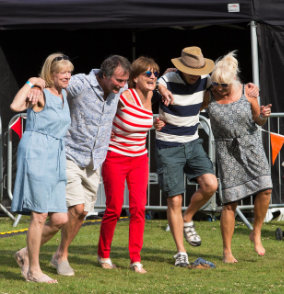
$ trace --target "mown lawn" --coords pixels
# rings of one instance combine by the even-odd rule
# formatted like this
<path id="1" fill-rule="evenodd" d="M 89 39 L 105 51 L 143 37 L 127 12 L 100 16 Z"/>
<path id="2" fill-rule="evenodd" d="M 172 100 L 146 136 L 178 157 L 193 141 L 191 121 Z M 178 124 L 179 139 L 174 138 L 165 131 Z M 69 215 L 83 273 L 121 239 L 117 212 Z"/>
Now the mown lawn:
<path id="1" fill-rule="evenodd" d="M 41 265 L 44 272 L 57 279 L 59 283 L 55 285 L 38 284 L 24 281 L 20 274 L 20 271 L 13 257 L 14 252 L 25 245 L 25 235 L 16 235 L 0 239 L 0 294 L 9 293 L 58 293 L 62 294 L 73 293 L 284 293 L 284 242 L 275 240 L 275 231 L 277 227 L 284 229 L 284 222 L 272 222 L 264 225 L 263 232 L 263 243 L 267 251 L 265 257 L 260 257 L 253 251 L 253 246 L 248 237 L 250 231 L 241 223 L 237 223 L 233 240 L 233 249 L 235 257 L 239 260 L 238 264 L 231 265 L 222 263 L 222 243 L 218 221 L 214 222 L 201 221 L 196 223 L 196 228 L 202 238 L 202 246 L 194 248 L 187 244 L 190 262 L 193 262 L 196 258 L 201 257 L 215 263 L 216 269 L 201 270 L 197 269 L 178 268 L 174 267 L 175 246 L 170 233 L 165 231 L 167 220 L 147 220 L 144 239 L 144 247 L 142 251 L 142 262 L 148 273 L 144 275 L 137 274 L 129 270 L 128 247 L 128 220 L 118 222 L 112 249 L 112 260 L 119 268 L 114 270 L 104 270 L 98 266 L 96 255 L 99 230 L 99 224 L 84 226 L 81 230 L 71 246 L 69 260 L 76 272 L 75 277 L 62 277 L 57 275 L 55 271 L 49 264 L 50 259 L 58 244 L 60 236 L 59 234 L 41 249 Z M 0 221 L 0 232 L 14 231 L 10 219 L 2 217 Z M 16 229 L 27 228 L 28 219 L 23 218 Z"/>

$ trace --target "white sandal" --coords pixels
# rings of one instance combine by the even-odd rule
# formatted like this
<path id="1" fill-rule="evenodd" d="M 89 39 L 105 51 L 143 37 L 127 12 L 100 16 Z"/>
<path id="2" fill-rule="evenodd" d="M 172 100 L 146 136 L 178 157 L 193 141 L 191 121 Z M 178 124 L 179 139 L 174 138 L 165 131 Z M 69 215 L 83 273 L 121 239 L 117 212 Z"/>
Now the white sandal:
<path id="1" fill-rule="evenodd" d="M 143 265 L 139 262 L 135 262 L 130 264 L 130 269 L 137 273 L 144 274 L 148 272 L 143 268 Z"/>
<path id="2" fill-rule="evenodd" d="M 98 258 L 98 261 L 102 268 L 107 269 L 112 269 L 116 268 L 116 265 L 112 263 L 111 259 L 109 258 L 101 258 L 100 256 L 96 257 Z"/>

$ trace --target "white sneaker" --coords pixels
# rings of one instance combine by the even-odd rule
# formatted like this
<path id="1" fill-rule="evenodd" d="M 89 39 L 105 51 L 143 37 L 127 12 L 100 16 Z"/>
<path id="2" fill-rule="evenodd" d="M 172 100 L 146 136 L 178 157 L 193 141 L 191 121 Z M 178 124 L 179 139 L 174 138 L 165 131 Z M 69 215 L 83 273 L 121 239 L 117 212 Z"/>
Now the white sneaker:
<path id="1" fill-rule="evenodd" d="M 175 262 L 175 266 L 183 267 L 187 267 L 189 264 L 188 260 L 188 256 L 186 252 L 178 252 L 175 256 L 174 254 Z"/>
<path id="2" fill-rule="evenodd" d="M 201 239 L 199 235 L 197 233 L 195 229 L 194 223 L 192 220 L 191 222 L 185 223 L 184 226 L 184 236 L 186 240 L 190 245 L 195 246 L 200 246 L 201 244 Z"/>

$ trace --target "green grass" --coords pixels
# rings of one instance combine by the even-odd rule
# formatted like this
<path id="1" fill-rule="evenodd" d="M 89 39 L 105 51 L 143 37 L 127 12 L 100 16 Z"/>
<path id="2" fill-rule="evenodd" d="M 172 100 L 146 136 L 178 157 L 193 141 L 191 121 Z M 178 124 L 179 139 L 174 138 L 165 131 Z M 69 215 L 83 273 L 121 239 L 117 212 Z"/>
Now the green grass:
<path id="1" fill-rule="evenodd" d="M 59 283 L 55 285 L 28 283 L 21 278 L 19 269 L 13 258 L 14 252 L 25 245 L 25 235 L 12 236 L 5 238 L 0 238 L 0 294 L 9 293 L 58 293 L 62 294 L 73 293 L 284 293 L 284 243 L 275 240 L 274 232 L 277 227 L 283 227 L 284 223 L 275 222 L 263 225 L 263 243 L 267 251 L 265 257 L 260 257 L 253 251 L 253 246 L 248 237 L 250 231 L 241 223 L 237 223 L 233 240 L 233 252 L 239 263 L 234 265 L 222 263 L 222 243 L 219 226 L 219 222 L 196 222 L 196 228 L 202 238 L 202 246 L 194 248 L 186 244 L 190 262 L 193 262 L 196 258 L 201 257 L 215 263 L 218 268 L 205 270 L 192 270 L 185 268 L 175 268 L 173 256 L 176 252 L 170 232 L 165 232 L 166 220 L 146 221 L 144 240 L 144 246 L 142 252 L 142 263 L 148 272 L 145 276 L 137 274 L 129 270 L 128 247 L 128 221 L 122 221 L 118 223 L 114 237 L 111 256 L 118 269 L 112 270 L 104 270 L 98 266 L 96 259 L 99 225 L 86 226 L 82 228 L 70 248 L 70 256 L 69 260 L 76 272 L 75 277 L 64 277 L 58 276 L 53 268 L 49 265 L 49 261 L 59 242 L 60 234 L 56 235 L 51 241 L 42 247 L 41 254 L 41 265 L 44 272 L 57 279 Z M 0 217 L 0 232 L 13 230 L 10 219 Z M 28 219 L 24 218 L 16 229 L 26 228 L 28 224 Z"/>

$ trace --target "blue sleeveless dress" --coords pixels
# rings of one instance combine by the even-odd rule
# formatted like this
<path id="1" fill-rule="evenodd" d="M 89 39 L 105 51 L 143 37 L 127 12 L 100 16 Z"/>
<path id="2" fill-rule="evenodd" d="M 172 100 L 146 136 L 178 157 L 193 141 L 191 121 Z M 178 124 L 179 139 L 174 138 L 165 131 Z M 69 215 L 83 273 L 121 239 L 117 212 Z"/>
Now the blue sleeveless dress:
<path id="1" fill-rule="evenodd" d="M 218 174 L 221 180 L 222 192 L 222 201 L 224 204 L 240 200 L 248 196 L 256 194 L 264 190 L 272 188 L 272 183 L 270 169 L 262 143 L 262 139 L 252 116 L 251 105 L 243 93 L 239 100 L 228 104 L 219 104 L 212 95 L 208 108 L 209 115 L 216 146 L 216 154 L 218 166 Z"/>
<path id="2" fill-rule="evenodd" d="M 64 136 L 71 122 L 69 108 L 66 96 L 66 91 L 63 90 L 63 103 L 59 97 L 54 95 L 48 90 L 44 88 L 45 104 L 43 111 L 35 112 L 31 109 L 27 109 L 27 118 L 25 131 L 18 147 L 17 160 L 17 171 L 11 208 L 11 211 L 23 214 L 30 214 L 31 211 L 42 213 L 53 212 L 66 212 L 65 188 L 66 184 L 66 165 Z"/>

